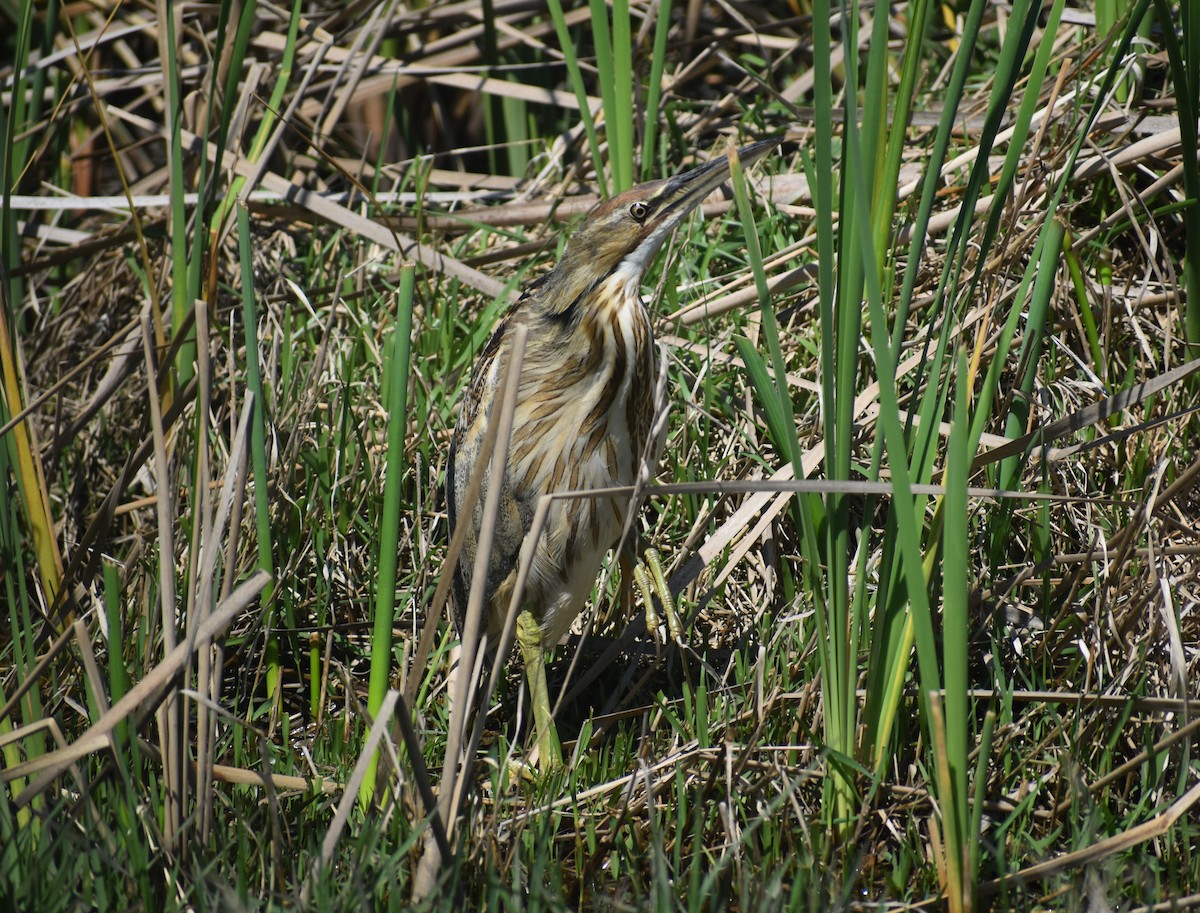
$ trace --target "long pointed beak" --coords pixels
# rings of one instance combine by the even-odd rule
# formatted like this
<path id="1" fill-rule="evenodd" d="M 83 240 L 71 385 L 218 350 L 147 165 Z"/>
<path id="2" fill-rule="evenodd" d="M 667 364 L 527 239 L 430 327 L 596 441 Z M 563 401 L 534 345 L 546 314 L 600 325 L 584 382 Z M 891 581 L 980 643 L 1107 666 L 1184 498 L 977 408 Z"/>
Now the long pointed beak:
<path id="1" fill-rule="evenodd" d="M 648 201 L 651 211 L 646 220 L 646 225 L 653 225 L 655 234 L 669 231 L 730 176 L 730 164 L 727 156 L 721 156 L 694 169 L 667 180 L 659 191 Z M 736 152 L 743 167 L 747 167 L 763 158 L 780 144 L 782 138 L 774 138 L 747 145 Z"/>

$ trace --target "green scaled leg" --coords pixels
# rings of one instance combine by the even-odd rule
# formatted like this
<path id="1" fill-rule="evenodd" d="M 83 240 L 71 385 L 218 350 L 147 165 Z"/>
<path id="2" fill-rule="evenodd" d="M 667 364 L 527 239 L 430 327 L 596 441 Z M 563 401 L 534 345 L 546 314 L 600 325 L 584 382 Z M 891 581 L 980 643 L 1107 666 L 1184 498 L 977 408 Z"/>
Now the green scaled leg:
<path id="1" fill-rule="evenodd" d="M 516 637 L 521 650 L 530 691 L 534 719 L 537 735 L 537 768 L 542 773 L 548 773 L 563 767 L 562 753 L 551 711 L 545 667 L 541 627 L 531 613 L 523 611 L 517 616 Z"/>
<path id="2" fill-rule="evenodd" d="M 645 551 L 644 561 L 638 561 L 633 570 L 633 576 L 642 595 L 645 608 L 647 629 L 653 637 L 657 638 L 660 621 L 653 605 L 653 597 L 656 595 L 666 617 L 670 639 L 679 644 L 683 643 L 682 628 L 671 593 L 662 568 L 659 554 L 656 549 L 650 548 Z"/>

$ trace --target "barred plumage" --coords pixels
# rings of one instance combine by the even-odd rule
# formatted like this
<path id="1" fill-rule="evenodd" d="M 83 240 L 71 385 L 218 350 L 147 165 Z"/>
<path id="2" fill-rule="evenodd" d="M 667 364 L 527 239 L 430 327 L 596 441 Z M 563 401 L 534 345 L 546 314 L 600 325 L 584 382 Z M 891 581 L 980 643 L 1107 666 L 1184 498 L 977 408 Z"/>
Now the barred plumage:
<path id="1" fill-rule="evenodd" d="M 657 251 L 679 222 L 728 176 L 729 164 L 723 156 L 675 178 L 639 185 L 594 208 L 571 239 L 554 269 L 531 285 L 505 315 L 475 364 L 451 445 L 446 491 L 451 532 L 460 522 L 468 525 L 463 551 L 454 574 L 454 607 L 460 629 L 471 586 L 483 501 L 481 495 L 469 517 L 461 516 L 461 506 L 476 460 L 488 458 L 481 446 L 518 325 L 528 329 L 497 526 L 484 592 L 490 645 L 498 639 L 512 594 L 520 552 L 540 496 L 547 493 L 634 485 L 652 421 L 655 351 L 650 317 L 640 297 L 640 282 Z M 518 637 L 529 673 L 542 763 L 556 764 L 557 742 L 553 737 L 540 651 L 560 641 L 586 601 L 604 557 L 620 538 L 629 504 L 627 497 L 557 499 L 551 506 L 521 602 Z M 738 154 L 747 165 L 777 146 L 773 140 L 748 146 Z M 484 492 L 492 482 L 485 474 Z"/>

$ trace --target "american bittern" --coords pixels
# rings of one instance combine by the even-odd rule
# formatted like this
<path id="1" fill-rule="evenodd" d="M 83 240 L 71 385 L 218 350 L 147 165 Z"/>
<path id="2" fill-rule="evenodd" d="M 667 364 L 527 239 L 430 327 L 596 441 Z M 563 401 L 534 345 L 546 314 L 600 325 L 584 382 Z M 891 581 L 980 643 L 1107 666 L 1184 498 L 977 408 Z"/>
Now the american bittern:
<path id="1" fill-rule="evenodd" d="M 540 497 L 548 493 L 632 486 L 637 478 L 651 429 L 656 359 L 651 318 L 640 296 L 640 284 L 659 247 L 690 211 L 729 176 L 730 164 L 723 156 L 674 178 L 640 184 L 595 207 L 568 241 L 560 261 L 551 271 L 531 284 L 508 312 L 477 359 L 451 444 L 446 488 L 451 534 L 459 521 L 469 525 L 453 581 L 456 620 L 461 632 L 475 563 L 483 496 L 468 517 L 460 510 L 476 461 L 489 458 L 482 445 L 516 327 L 524 325 L 529 333 L 520 376 L 498 519 L 485 587 L 489 644 L 494 648 L 502 632 L 516 580 L 520 553 Z M 533 559 L 516 624 L 537 728 L 539 767 L 552 768 L 561 764 L 561 753 L 550 710 L 543 655 L 565 635 L 590 593 L 604 557 L 622 536 L 629 496 L 559 499 L 552 502 Z M 747 166 L 764 156 L 778 144 L 771 139 L 742 148 L 738 157 Z M 492 483 L 485 473 L 484 490 Z"/>

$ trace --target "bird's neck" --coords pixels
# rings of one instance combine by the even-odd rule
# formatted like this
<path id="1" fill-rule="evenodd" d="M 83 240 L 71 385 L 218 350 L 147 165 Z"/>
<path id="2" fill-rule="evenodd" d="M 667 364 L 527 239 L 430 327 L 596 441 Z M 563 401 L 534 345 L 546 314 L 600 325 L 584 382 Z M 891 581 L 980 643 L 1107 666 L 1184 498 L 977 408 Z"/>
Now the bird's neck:
<path id="1" fill-rule="evenodd" d="M 577 319 L 582 308 L 594 307 L 593 296 L 599 295 L 606 298 L 620 293 L 623 298 L 637 298 L 644 269 L 628 260 L 622 260 L 609 269 L 599 268 L 595 262 L 579 256 L 577 252 L 569 252 L 537 285 L 535 293 L 538 311 L 548 317 L 559 319 Z"/>
<path id="2" fill-rule="evenodd" d="M 560 261 L 543 279 L 538 285 L 535 296 L 538 311 L 546 316 L 559 319 L 573 318 L 577 316 L 581 305 L 599 281 L 603 281 L 603 275 L 594 270 L 576 268 L 565 259 Z"/>

